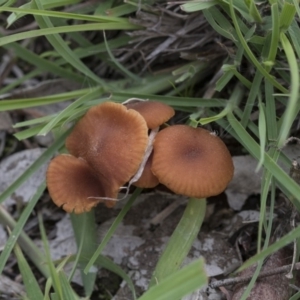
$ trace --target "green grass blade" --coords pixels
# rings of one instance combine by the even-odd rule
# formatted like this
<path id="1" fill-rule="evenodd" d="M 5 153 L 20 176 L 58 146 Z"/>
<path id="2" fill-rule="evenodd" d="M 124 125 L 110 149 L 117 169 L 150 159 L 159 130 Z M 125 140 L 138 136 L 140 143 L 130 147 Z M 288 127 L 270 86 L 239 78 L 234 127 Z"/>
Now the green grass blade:
<path id="1" fill-rule="evenodd" d="M 293 20 L 292 24 L 291 25 L 288 30 L 289 35 L 291 39 L 295 52 L 297 54 L 298 60 L 300 57 L 300 43 L 298 37 L 300 34 L 300 29 L 298 24 L 296 20 Z"/>
<path id="2" fill-rule="evenodd" d="M 4 100 L 0 101 L 0 111 L 7 111 L 14 110 L 22 108 L 28 108 L 38 106 L 40 106 L 67 101 L 69 97 L 69 99 L 73 98 L 73 96 L 66 96 L 65 98 L 61 95 L 56 95 L 52 96 L 37 98 L 17 99 L 8 100 Z"/>
<path id="3" fill-rule="evenodd" d="M 196 261 L 176 272 L 172 274 L 160 282 L 156 285 L 152 287 L 142 296 L 137 300 L 171 300 L 180 299 L 184 296 L 205 285 L 208 281 L 204 267 L 204 261 L 202 257 Z"/>
<path id="4" fill-rule="evenodd" d="M 134 285 L 131 279 L 123 270 L 123 269 L 108 258 L 102 255 L 99 255 L 96 260 L 95 263 L 97 266 L 100 266 L 109 270 L 120 276 L 122 278 L 127 282 L 128 286 L 132 292 L 133 298 L 135 300 L 136 298 L 136 292 L 134 286 Z"/>
<path id="5" fill-rule="evenodd" d="M 0 94 L 4 99 L 3 94 L 4 94 L 14 89 L 26 81 L 31 79 L 35 77 L 40 75 L 41 73 L 41 71 L 39 70 L 35 70 L 33 71 L 28 73 L 20 78 L 19 78 L 15 80 L 11 83 L 0 89 Z"/>
<path id="6" fill-rule="evenodd" d="M 109 22 L 111 23 L 93 23 L 76 25 L 68 26 L 63 26 L 33 30 L 25 32 L 9 35 L 11 36 L 1 37 L 0 40 L 0 46 L 2 46 L 18 41 L 28 38 L 33 38 L 41 36 L 46 36 L 56 34 L 74 32 L 98 31 L 101 30 L 126 30 L 141 29 L 137 26 L 129 23 L 127 24 L 119 23 L 115 23 Z"/>
<path id="7" fill-rule="evenodd" d="M 281 32 L 280 36 L 280 40 L 286 55 L 287 60 L 288 62 L 291 75 L 291 90 L 289 100 L 283 117 L 283 121 L 282 125 L 280 129 L 278 140 L 278 147 L 282 147 L 288 137 L 290 129 L 298 113 L 299 109 L 297 108 L 299 93 L 299 72 L 297 60 L 291 44 L 285 34 Z"/>
<path id="8" fill-rule="evenodd" d="M 236 272 L 239 272 L 247 268 L 258 261 L 265 259 L 268 256 L 284 247 L 292 242 L 296 239 L 300 237 L 300 226 L 298 226 L 283 237 L 279 240 L 274 243 L 266 249 L 255 255 L 245 262 Z"/>
<path id="9" fill-rule="evenodd" d="M 106 56 L 106 47 L 104 42 L 93 45 L 84 47 L 77 48 L 73 50 L 77 57 L 80 58 L 84 58 L 98 54 L 102 53 L 104 57 L 105 54 Z M 131 37 L 127 36 L 121 36 L 114 39 L 110 39 L 107 43 L 109 45 L 110 49 L 116 49 L 123 46 L 127 45 L 131 40 Z M 61 58 L 60 58 L 54 63 L 60 65 L 65 63 L 65 61 Z"/>
<path id="10" fill-rule="evenodd" d="M 64 272 L 63 271 L 59 271 L 58 273 L 58 277 L 61 284 L 62 289 L 62 293 L 63 297 L 61 300 L 77 300 L 82 299 L 78 297 L 72 288 Z"/>
<path id="11" fill-rule="evenodd" d="M 234 34 L 234 30 L 232 26 L 229 22 L 227 18 L 216 8 L 215 7 L 211 7 L 211 8 L 204 10 L 203 13 L 206 19 L 213 29 L 221 35 L 233 41 L 237 41 L 235 36 Z"/>
<path id="12" fill-rule="evenodd" d="M 94 11 L 94 15 L 102 15 L 102 16 L 106 15 L 106 11 L 111 8 L 112 8 L 114 4 L 114 0 L 107 0 L 107 1 L 99 3 L 97 7 Z"/>
<path id="13" fill-rule="evenodd" d="M 113 92 L 111 97 L 113 101 L 119 102 L 123 102 L 132 97 L 137 98 L 143 99 L 147 100 L 160 101 L 171 106 L 184 107 L 195 107 L 199 106 L 204 107 L 225 107 L 227 104 L 227 100 L 223 99 L 216 99 L 214 98 L 210 99 L 198 98 L 184 97 L 184 98 L 177 96 L 171 96 L 157 95 L 141 93 L 119 92 Z"/>
<path id="14" fill-rule="evenodd" d="M 16 255 L 19 268 L 25 288 L 28 299 L 35 300 L 39 300 L 43 299 L 43 294 L 35 277 L 28 263 L 23 254 L 21 249 L 17 243 L 14 248 L 15 255 Z"/>
<path id="15" fill-rule="evenodd" d="M 241 124 L 245 127 L 246 127 L 249 121 L 251 113 L 252 113 L 253 107 L 256 102 L 257 96 L 260 90 L 261 86 L 262 78 L 263 78 L 262 74 L 258 71 L 257 70 L 252 84 L 247 100 L 245 107 L 244 105 L 243 114 L 241 120 Z"/>
<path id="16" fill-rule="evenodd" d="M 277 126 L 276 105 L 275 100 L 273 95 L 274 91 L 273 87 L 270 83 L 266 81 L 265 84 L 265 89 L 266 109 L 266 121 L 268 140 L 270 141 L 274 141 L 276 140 L 278 135 Z"/>
<path id="17" fill-rule="evenodd" d="M 300 291 L 298 292 L 291 297 L 290 298 L 289 300 L 299 300 L 300 298 Z"/>
<path id="18" fill-rule="evenodd" d="M 53 115 L 49 115 L 33 119 L 20 122 L 13 125 L 13 128 L 20 128 L 30 126 L 43 124 L 48 122 L 54 118 L 55 116 L 55 114 L 51 114 Z"/>
<path id="19" fill-rule="evenodd" d="M 68 33 L 68 40 L 73 42 L 70 42 L 72 45 L 74 41 L 75 44 L 78 44 L 78 48 L 83 48 L 95 46 L 80 32 L 71 32 L 73 33 Z M 55 18 L 51 18 L 52 25 L 55 27 L 68 25 L 68 21 L 67 19 Z M 53 57 L 60 57 L 60 54 L 54 51 L 48 51 L 43 54 L 45 55 L 49 55 Z M 74 23 L 82 23 L 79 21 L 74 21 Z M 76 49 L 72 48 L 74 52 L 74 50 Z"/>
<path id="20" fill-rule="evenodd" d="M 278 181 L 278 185 L 283 191 L 293 202 L 296 207 L 300 210 L 300 188 L 298 184 L 288 176 L 266 152 L 265 154 L 264 163 L 264 167 L 268 169 Z M 228 116 L 228 120 L 233 130 L 237 135 L 241 144 L 247 149 L 252 156 L 259 160 L 260 156 L 260 147 L 245 129 L 240 123 L 234 116 L 233 114 L 229 113 Z"/>
<path id="21" fill-rule="evenodd" d="M 246 4 L 249 10 L 249 14 L 253 19 L 254 21 L 258 23 L 262 23 L 263 21 L 263 20 L 256 6 L 256 3 L 252 0 L 244 0 L 244 1 Z"/>
<path id="22" fill-rule="evenodd" d="M 95 241 L 97 240 L 96 223 L 95 221 L 94 210 L 90 212 L 81 214 L 80 215 L 70 214 L 72 225 L 74 232 L 78 250 L 77 254 L 77 258 L 82 257 L 82 259 L 85 259 L 85 265 L 89 260 L 89 259 L 97 249 L 97 245 Z M 86 296 L 90 296 L 92 294 L 95 282 L 97 275 L 97 269 L 92 267 L 86 275 L 81 269 L 81 276 Z M 75 262 L 74 267 L 77 266 Z"/>
<path id="23" fill-rule="evenodd" d="M 65 132 L 46 150 L 45 150 L 39 158 L 13 183 L 0 195 L 0 203 L 1 203 L 8 197 L 13 194 L 16 189 L 22 184 L 33 174 L 54 155 L 55 152 L 64 145 L 65 140 L 66 136 L 70 133 L 71 130 L 69 130 Z"/>
<path id="24" fill-rule="evenodd" d="M 279 39 L 279 18 L 278 3 L 274 3 L 271 5 L 272 21 L 271 42 L 269 50 L 269 52 L 267 60 L 273 65 L 275 64 L 275 61 L 278 47 Z M 267 66 L 266 69 L 269 73 L 272 68 L 272 66 Z"/>
<path id="25" fill-rule="evenodd" d="M 251 87 L 252 83 L 239 72 L 237 70 L 236 66 L 232 65 L 228 65 L 226 64 L 222 66 L 222 70 L 225 72 L 231 72 L 243 85 L 249 89 L 251 89 Z"/>
<path id="26" fill-rule="evenodd" d="M 243 97 L 244 93 L 244 92 L 240 85 L 238 84 L 237 84 L 234 89 L 226 106 L 220 113 L 212 117 L 202 118 L 200 119 L 199 123 L 202 125 L 204 125 L 214 121 L 216 121 L 226 116 L 227 116 L 228 113 L 233 111 L 233 110 L 240 102 Z M 192 121 L 193 122 L 197 121 L 192 119 L 195 117 L 195 114 L 194 114 L 190 116 L 190 118 Z"/>
<path id="27" fill-rule="evenodd" d="M 55 0 L 50 0 L 46 1 L 42 0 L 43 5 L 45 9 L 51 9 L 59 7 L 63 7 L 65 5 L 73 5 L 81 1 L 79 0 L 61 0 L 63 1 Z M 25 15 L 24 13 L 12 13 L 7 19 L 7 25 L 9 28 L 12 24 Z M 19 8 L 24 9 L 30 9 L 32 4 L 31 1 L 20 6 Z"/>
<path id="28" fill-rule="evenodd" d="M 294 4 L 290 3 L 287 1 L 285 1 L 282 8 L 279 21 L 281 30 L 286 31 L 290 26 L 293 20 L 296 13 L 296 9 Z"/>
<path id="29" fill-rule="evenodd" d="M 53 288 L 60 300 L 64 299 L 63 297 L 62 288 L 62 284 L 59 278 L 57 270 L 56 270 L 53 262 L 51 257 L 49 245 L 45 229 L 42 218 L 42 217 L 39 213 L 38 217 L 39 221 L 39 225 L 41 236 L 41 238 L 43 242 L 46 259 L 46 262 L 49 268 Z"/>
<path id="30" fill-rule="evenodd" d="M 41 125 L 39 125 L 20 131 L 15 134 L 14 133 L 14 137 L 18 139 L 18 140 L 22 140 L 27 139 L 31 137 L 36 136 L 44 126 L 42 123 Z"/>
<path id="31" fill-rule="evenodd" d="M 129 287 L 132 292 L 134 300 L 136 299 L 136 294 L 135 290 L 134 285 L 131 279 L 120 266 L 115 263 L 110 259 L 100 254 L 97 258 L 94 264 L 98 267 L 102 267 L 118 275 L 124 280 L 125 280 Z M 83 264 L 85 264 L 87 260 L 87 258 L 80 255 L 78 261 Z M 78 254 L 74 255 L 69 256 L 69 261 L 73 261 L 76 263 L 77 257 L 78 259 Z"/>
<path id="32" fill-rule="evenodd" d="M 104 44 L 105 42 L 106 51 L 108 54 L 110 58 L 113 63 L 121 73 L 122 73 L 127 77 L 125 78 L 129 78 L 134 81 L 139 82 L 141 81 L 141 78 L 134 74 L 128 70 L 120 63 L 116 60 L 111 51 L 109 46 L 108 41 L 107 42 L 105 31 L 104 34 Z"/>
<path id="33" fill-rule="evenodd" d="M 226 87 L 228 83 L 232 78 L 235 75 L 231 72 L 226 72 L 224 73 L 223 73 L 221 77 L 220 77 L 216 83 L 215 90 L 220 92 L 221 91 L 222 91 L 224 87 Z"/>
<path id="34" fill-rule="evenodd" d="M 249 299 L 248 296 L 249 296 L 251 291 L 255 284 L 258 276 L 260 272 L 263 265 L 263 261 L 259 261 L 250 281 L 247 286 L 240 300 L 245 300 Z"/>
<path id="35" fill-rule="evenodd" d="M 20 109 L 28 108 L 37 106 L 41 106 L 65 101 L 74 99 L 75 98 L 83 96 L 89 92 L 93 92 L 93 91 L 98 88 L 89 88 L 85 89 L 77 90 L 74 91 L 63 93 L 40 97 L 33 98 L 19 99 L 4 100 L 0 101 L 0 111 L 6 111 Z"/>
<path id="36" fill-rule="evenodd" d="M 258 231 L 257 248 L 257 252 L 261 251 L 262 242 L 263 238 L 263 228 L 266 223 L 267 200 L 268 194 L 269 196 L 270 185 L 273 181 L 273 175 L 269 170 L 265 169 L 263 173 L 262 179 L 260 203 L 260 215 Z M 280 153 L 280 151 L 274 148 L 271 148 L 268 153 L 275 163 L 277 163 Z M 266 248 L 269 242 L 269 237 L 268 234 L 265 238 L 265 242 L 264 249 Z M 269 231 L 272 224 L 273 219 L 270 219 L 268 225 Z"/>
<path id="37" fill-rule="evenodd" d="M 37 134 L 40 135 L 45 135 L 50 132 L 53 128 L 57 126 L 57 124 L 61 122 L 63 119 L 68 118 L 77 107 L 89 101 L 101 96 L 103 92 L 103 88 L 99 87 L 94 89 L 90 89 L 87 93 L 72 103 L 67 107 L 63 110 L 55 117 L 43 127 L 43 129 Z"/>
<path id="38" fill-rule="evenodd" d="M 180 7 L 182 10 L 189 13 L 202 10 L 207 9 L 220 3 L 216 0 L 209 0 L 204 2 L 196 0 L 194 1 L 189 1 L 189 2 L 182 5 Z"/>
<path id="39" fill-rule="evenodd" d="M 136 7 L 133 6 L 128 4 L 123 4 L 106 10 L 106 14 L 109 16 L 116 17 L 123 16 L 129 14 L 130 14 L 136 11 Z"/>
<path id="40" fill-rule="evenodd" d="M 243 36 L 234 10 L 233 4 L 233 0 L 229 0 L 230 12 L 233 23 L 238 37 L 240 42 L 244 48 L 248 56 L 251 61 L 255 66 L 262 74 L 268 80 L 277 88 L 284 93 L 288 93 L 288 91 L 265 70 L 257 59 L 254 55 Z"/>
<path id="41" fill-rule="evenodd" d="M 60 35 L 56 34 L 46 36 L 50 43 L 54 48 L 69 64 L 95 82 L 105 87 L 105 82 L 96 75 L 84 64 L 82 62 L 74 53 Z M 55 29 L 49 17 L 43 16 L 35 16 L 36 21 L 42 29 Z M 41 4 L 40 0 L 33 0 L 32 5 L 35 8 L 42 10 L 43 8 L 42 4 Z M 72 27 L 74 26 L 69 26 Z"/>
<path id="42" fill-rule="evenodd" d="M 152 276 L 150 283 L 150 287 L 160 282 L 172 274 L 179 269 L 183 261 L 186 257 L 194 241 L 198 234 L 205 216 L 206 206 L 206 199 L 202 199 L 190 198 L 187 206 L 182 217 L 175 230 L 170 238 L 166 247 L 157 264 Z"/>
<path id="43" fill-rule="evenodd" d="M 69 70 L 63 68 L 58 65 L 51 62 L 28 50 L 20 45 L 16 43 L 11 43 L 8 45 L 4 45 L 4 49 L 5 48 L 10 51 L 11 51 L 12 49 L 16 56 L 33 65 L 38 69 L 44 71 L 52 73 L 61 77 L 64 78 L 71 79 L 69 80 L 80 82 L 80 83 L 84 82 L 84 76 L 75 73 Z M 0 32 L 0 41 L 4 38 L 5 38 Z"/>
<path id="44" fill-rule="evenodd" d="M 265 106 L 261 99 L 259 99 L 259 114 L 258 127 L 259 131 L 260 151 L 260 158 L 256 169 L 256 173 L 263 165 L 264 161 L 264 156 L 266 145 L 267 134 L 266 121 L 265 110 Z"/>
<path id="45" fill-rule="evenodd" d="M 87 274 L 97 259 L 97 258 L 101 253 L 105 247 L 115 231 L 122 220 L 140 193 L 141 193 L 142 189 L 138 188 L 137 188 L 132 195 L 120 212 L 107 232 L 103 239 L 101 243 L 91 258 L 88 263 L 84 270 L 85 273 Z"/>
<path id="46" fill-rule="evenodd" d="M 3 272 L 5 265 L 14 246 L 17 240 L 23 249 L 43 275 L 47 277 L 49 275 L 48 268 L 43 265 L 45 259 L 43 255 L 37 248 L 24 232 L 22 231 L 24 226 L 33 210 L 33 209 L 43 193 L 46 187 L 45 183 L 42 183 L 37 190 L 33 197 L 28 203 L 26 207 L 22 213 L 17 223 L 10 217 L 3 207 L 0 208 L 0 222 L 5 225 L 10 227 L 11 233 L 0 256 L 0 274 Z"/>
<path id="47" fill-rule="evenodd" d="M 137 94 L 141 93 L 146 94 L 157 94 L 167 89 L 173 88 L 175 83 L 176 78 L 177 77 L 171 74 L 169 75 L 161 75 L 163 76 L 158 75 L 146 77 L 142 82 L 142 83 L 139 82 L 126 89 L 126 92 L 130 94 Z M 121 89 L 114 87 L 115 88 L 110 91 L 112 93 L 116 91 L 120 93 Z M 131 98 L 132 96 L 128 97 Z"/>
<path id="48" fill-rule="evenodd" d="M 52 17 L 56 18 L 65 19 L 80 20 L 94 22 L 121 22 L 128 23 L 128 20 L 125 18 L 112 17 L 108 16 L 93 15 L 83 14 L 79 14 L 64 12 L 45 10 L 32 9 L 20 8 L 4 7 L 0 7 L 0 12 L 3 11 L 18 13 L 35 15 L 42 16 Z"/>

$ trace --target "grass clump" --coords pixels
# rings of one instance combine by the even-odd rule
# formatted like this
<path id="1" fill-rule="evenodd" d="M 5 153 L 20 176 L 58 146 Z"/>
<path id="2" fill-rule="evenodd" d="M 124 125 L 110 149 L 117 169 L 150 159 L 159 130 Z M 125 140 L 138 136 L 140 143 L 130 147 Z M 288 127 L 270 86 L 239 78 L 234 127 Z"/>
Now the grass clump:
<path id="1" fill-rule="evenodd" d="M 242 267 L 261 261 L 269 255 L 300 236 L 299 227 L 270 246 L 272 227 L 272 219 L 265 216 L 273 213 L 267 205 L 267 197 L 271 188 L 271 203 L 275 202 L 275 189 L 279 188 L 299 211 L 300 205 L 300 186 L 278 166 L 278 160 L 291 167 L 292 162 L 282 154 L 282 150 L 291 135 L 296 134 L 299 109 L 299 67 L 300 45 L 298 39 L 300 35 L 299 22 L 300 10 L 298 1 L 240 1 L 236 0 L 188 1 L 180 6 L 151 1 L 106 1 L 102 3 L 79 1 L 48 1 L 34 0 L 29 2 L 0 1 L 0 10 L 3 16 L 0 34 L 0 51 L 10 57 L 11 63 L 0 78 L 3 84 L 0 90 L 0 111 L 22 109 L 73 100 L 71 104 L 58 113 L 20 122 L 14 126 L 19 130 L 15 135 L 20 140 L 55 132 L 56 140 L 34 164 L 0 196 L 0 204 L 37 169 L 58 151 L 62 151 L 69 125 L 76 121 L 92 106 L 108 100 L 122 102 L 130 98 L 156 99 L 170 105 L 183 114 L 183 118 L 194 126 L 216 123 L 220 131 L 228 133 L 249 153 L 257 159 L 258 167 L 263 169 L 259 227 L 257 247 L 259 252 Z M 129 209 L 140 191 L 136 190 L 110 228 L 98 249 L 91 241 L 95 240 L 94 224 L 85 215 L 80 222 L 91 236 L 84 236 L 82 228 L 76 225 L 81 217 L 71 216 L 79 251 L 76 257 L 66 259 L 76 261 L 75 267 L 80 264 L 85 266 L 82 276 L 87 297 L 92 294 L 95 275 L 91 270 L 94 265 L 105 267 L 121 276 L 129 285 L 136 299 L 133 283 L 127 274 L 100 253 Z M 206 283 L 202 259 L 177 272 L 183 259 L 180 253 L 170 261 L 164 254 L 158 264 L 167 263 L 171 270 L 157 285 L 150 288 L 140 299 L 176 299 L 190 292 Z M 35 254 L 41 255 L 22 229 L 39 196 L 45 189 L 44 184 L 17 221 L 12 221 L 10 216 L 1 213 L 1 222 L 10 226 L 12 233 L 0 257 L 0 268 L 2 272 L 16 240 L 36 265 L 40 265 L 40 259 L 34 260 Z M 76 299 L 68 279 L 61 269 L 65 261 L 53 265 L 47 256 L 42 259 L 49 262 L 39 270 L 48 278 L 44 295 L 53 299 Z M 32 96 L 24 97 L 20 91 L 33 79 L 40 84 L 46 80 L 61 80 L 71 82 L 73 87 L 71 91 L 44 96 Z M 23 271 L 34 280 L 19 249 L 15 248 L 19 262 L 23 264 Z M 179 283 L 184 279 L 188 284 L 171 293 L 173 280 Z M 178 239 L 179 224 L 172 237 L 175 248 L 181 243 Z M 22 72 L 22 76 L 16 77 L 12 71 L 13 64 Z M 242 299 L 245 299 L 255 281 L 255 275 Z M 187 253 L 193 240 L 193 236 L 181 253 Z M 203 212 L 191 199 L 189 203 L 196 211 Z M 192 228 L 197 232 L 201 226 L 201 222 Z M 187 212 L 180 223 L 188 222 Z M 82 257 L 92 257 L 89 261 L 81 261 Z M 200 276 L 198 281 L 193 280 L 194 276 Z M 50 295 L 51 286 L 56 291 Z M 7 22 L 9 29 L 3 27 Z"/>

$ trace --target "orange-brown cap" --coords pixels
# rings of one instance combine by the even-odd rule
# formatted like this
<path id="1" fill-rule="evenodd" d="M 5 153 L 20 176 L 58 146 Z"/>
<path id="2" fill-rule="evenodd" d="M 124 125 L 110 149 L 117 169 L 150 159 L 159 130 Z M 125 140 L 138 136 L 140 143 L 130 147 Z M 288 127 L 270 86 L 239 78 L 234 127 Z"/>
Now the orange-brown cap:
<path id="1" fill-rule="evenodd" d="M 157 134 L 154 144 L 154 153 L 152 165 L 152 172 L 156 175 L 160 182 L 176 193 L 191 197 L 202 198 L 217 195 L 224 191 L 227 185 L 233 176 L 234 169 L 231 156 L 227 148 L 221 139 L 205 129 L 199 128 L 195 128 L 185 125 L 174 125 L 164 129 Z"/>
<path id="2" fill-rule="evenodd" d="M 109 185 L 104 179 L 100 180 L 93 170 L 86 162 L 85 160 L 66 154 L 62 154 L 54 158 L 50 163 L 47 172 L 47 184 L 50 195 L 54 203 L 68 212 L 81 213 L 90 211 L 95 205 L 102 201 L 98 199 L 88 197 L 103 197 L 116 198 L 117 194 L 111 190 Z"/>
<path id="3" fill-rule="evenodd" d="M 83 158 L 95 171 L 100 178 L 105 178 L 110 184 L 113 191 L 117 190 L 127 182 L 137 171 L 144 155 L 148 143 L 147 126 L 143 117 L 136 111 L 131 109 L 127 109 L 124 105 L 111 102 L 107 102 L 91 108 L 81 120 L 76 125 L 66 141 L 66 147 L 72 155 Z"/>
<path id="4" fill-rule="evenodd" d="M 157 101 L 134 101 L 126 103 L 126 107 L 129 109 L 133 109 L 140 113 L 142 115 L 146 122 L 149 129 L 153 129 L 161 125 L 167 121 L 172 117 L 174 116 L 175 112 L 173 108 L 168 105 L 165 104 Z"/>
<path id="5" fill-rule="evenodd" d="M 142 174 L 140 178 L 135 182 L 133 182 L 133 185 L 137 187 L 144 188 L 153 188 L 159 184 L 159 182 L 156 176 L 152 173 L 151 168 L 152 166 L 153 152 L 152 152 L 148 159 L 146 163 Z"/>

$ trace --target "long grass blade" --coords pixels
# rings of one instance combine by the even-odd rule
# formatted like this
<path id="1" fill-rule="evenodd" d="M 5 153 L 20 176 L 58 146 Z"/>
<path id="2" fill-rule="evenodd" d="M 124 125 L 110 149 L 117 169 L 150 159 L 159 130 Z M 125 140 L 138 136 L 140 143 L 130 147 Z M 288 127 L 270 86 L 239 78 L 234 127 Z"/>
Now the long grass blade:
<path id="1" fill-rule="evenodd" d="M 142 189 L 138 188 L 137 188 L 132 195 L 120 212 L 118 216 L 116 218 L 106 234 L 103 239 L 101 243 L 89 261 L 84 270 L 85 273 L 87 274 L 97 259 L 97 258 L 101 253 L 105 247 L 115 231 L 122 220 L 140 193 L 141 193 Z"/>
<path id="2" fill-rule="evenodd" d="M 160 300 L 181 299 L 182 297 L 207 284 L 207 278 L 204 267 L 204 260 L 201 258 L 196 261 L 176 272 L 172 274 L 160 282 L 156 285 L 152 287 L 142 296 L 137 300 Z"/>
<path id="3" fill-rule="evenodd" d="M 26 259 L 23 254 L 21 249 L 17 243 L 14 248 L 14 251 L 17 258 L 18 264 L 22 277 L 22 279 L 24 283 L 26 291 L 26 295 L 29 299 L 34 300 L 39 300 L 43 299 L 43 294 L 35 277 Z"/>
<path id="4" fill-rule="evenodd" d="M 10 227 L 11 233 L 8 239 L 0 256 L 0 275 L 3 271 L 6 263 L 13 248 L 18 240 L 19 239 L 19 243 L 23 248 L 23 249 L 35 264 L 37 268 L 41 271 L 44 276 L 49 276 L 49 272 L 48 268 L 43 265 L 45 259 L 43 255 L 23 231 L 23 228 L 33 210 L 33 209 L 43 193 L 46 187 L 45 183 L 42 183 L 37 190 L 32 199 L 31 199 L 19 218 L 18 222 L 16 222 L 10 218 L 10 216 L 5 212 L 3 207 L 1 207 L 0 216 L 0 222 L 5 225 Z"/>
<path id="5" fill-rule="evenodd" d="M 157 264 L 152 276 L 150 287 L 160 282 L 172 274 L 179 269 L 183 261 L 187 255 L 201 227 L 202 223 L 204 219 L 206 208 L 206 199 L 202 199 L 190 198 L 188 204 L 183 215 L 175 230 L 170 238 L 166 247 Z"/>
<path id="6" fill-rule="evenodd" d="M 298 64 L 292 46 L 284 33 L 280 33 L 280 40 L 286 55 L 290 70 L 291 76 L 291 90 L 289 99 L 288 104 L 283 117 L 283 122 L 279 133 L 279 137 L 278 146 L 282 147 L 286 140 L 289 134 L 290 129 L 299 111 L 297 107 L 299 94 L 299 73 Z"/>

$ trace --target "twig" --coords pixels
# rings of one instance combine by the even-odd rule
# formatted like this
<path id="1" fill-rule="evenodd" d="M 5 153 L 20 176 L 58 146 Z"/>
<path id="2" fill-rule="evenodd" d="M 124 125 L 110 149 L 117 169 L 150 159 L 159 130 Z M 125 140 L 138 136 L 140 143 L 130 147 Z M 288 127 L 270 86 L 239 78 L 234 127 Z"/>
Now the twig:
<path id="1" fill-rule="evenodd" d="M 210 288 L 215 288 L 223 286 L 226 286 L 234 284 L 242 283 L 250 281 L 252 279 L 253 275 L 248 275 L 250 276 L 243 276 L 231 278 L 215 281 L 209 284 Z M 258 279 L 287 272 L 288 271 L 289 271 L 292 266 L 292 264 L 291 264 L 280 267 L 271 270 L 263 271 L 259 274 Z M 299 262 L 294 265 L 293 271 L 294 270 L 300 270 L 300 262 Z"/>
<path id="2" fill-rule="evenodd" d="M 187 199 L 184 199 L 180 198 L 173 202 L 158 214 L 150 221 L 151 226 L 152 225 L 157 225 L 163 222 L 163 220 L 169 216 L 175 209 L 186 202 L 187 202 Z"/>

